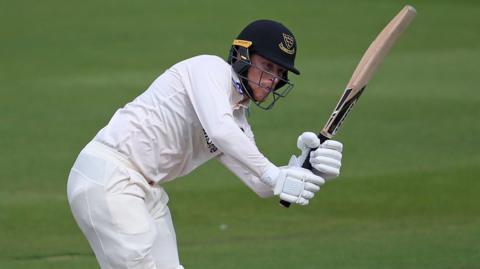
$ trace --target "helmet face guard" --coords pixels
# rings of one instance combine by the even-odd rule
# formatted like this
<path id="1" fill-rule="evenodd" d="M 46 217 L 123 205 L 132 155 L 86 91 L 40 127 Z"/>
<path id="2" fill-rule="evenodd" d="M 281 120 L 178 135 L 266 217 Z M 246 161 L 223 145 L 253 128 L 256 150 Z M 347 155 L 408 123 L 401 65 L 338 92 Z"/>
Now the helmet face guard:
<path id="1" fill-rule="evenodd" d="M 265 110 L 269 110 L 273 107 L 277 100 L 288 95 L 289 92 L 293 89 L 294 85 L 289 81 L 286 70 L 282 77 L 265 70 L 261 67 L 252 64 L 250 58 L 250 52 L 248 48 L 251 44 L 251 42 L 242 40 L 234 40 L 232 47 L 230 51 L 228 61 L 237 75 L 240 79 L 240 82 L 244 90 L 243 91 L 257 106 Z M 264 89 L 270 93 L 262 100 L 256 100 L 254 96 L 252 88 L 250 87 L 250 83 Z M 261 84 L 263 76 L 273 77 L 277 82 L 277 83 L 274 89 L 267 88 Z M 248 71 L 251 67 L 257 69 L 262 73 L 258 81 L 250 80 L 247 75 Z"/>

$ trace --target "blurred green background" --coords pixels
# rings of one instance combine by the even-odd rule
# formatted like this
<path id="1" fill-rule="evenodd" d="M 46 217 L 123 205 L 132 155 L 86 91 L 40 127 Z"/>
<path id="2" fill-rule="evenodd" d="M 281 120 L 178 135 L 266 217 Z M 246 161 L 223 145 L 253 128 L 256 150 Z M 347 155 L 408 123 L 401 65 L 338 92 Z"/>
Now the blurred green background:
<path id="1" fill-rule="evenodd" d="M 294 78 L 295 90 L 269 113 L 253 108 L 250 119 L 260 149 L 275 163 L 283 165 L 296 150 L 296 137 L 305 130 L 318 131 L 330 113 L 361 56 L 378 32 L 407 2 L 390 0 L 284 1 L 118 1 L 0 0 L 0 268 L 97 268 L 95 259 L 70 213 L 65 194 L 67 174 L 79 151 L 111 117 L 115 110 L 141 93 L 164 70 L 178 61 L 200 54 L 213 54 L 226 57 L 231 41 L 246 24 L 255 19 L 268 18 L 282 21 L 295 33 L 299 45 L 297 64 L 303 75 Z M 478 65 L 480 58 L 480 1 L 419 0 L 408 2 L 417 8 L 419 14 L 383 63 L 337 137 L 345 145 L 342 178 L 327 184 L 310 206 L 286 210 L 277 206 L 277 199 L 261 200 L 225 169 L 213 161 L 188 176 L 164 185 L 170 196 L 182 264 L 187 268 L 480 268 L 480 169 Z"/>

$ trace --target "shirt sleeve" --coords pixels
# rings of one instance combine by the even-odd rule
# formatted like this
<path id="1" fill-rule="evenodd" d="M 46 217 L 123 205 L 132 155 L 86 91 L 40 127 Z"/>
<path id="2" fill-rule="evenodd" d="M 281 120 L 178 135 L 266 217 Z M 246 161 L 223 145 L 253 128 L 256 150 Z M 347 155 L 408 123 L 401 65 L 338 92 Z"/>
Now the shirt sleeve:
<path id="1" fill-rule="evenodd" d="M 215 158 L 226 167 L 234 174 L 241 179 L 244 184 L 246 185 L 260 197 L 267 198 L 273 196 L 273 192 L 271 187 L 261 182 L 259 178 L 254 175 L 250 170 L 237 161 L 231 157 L 222 153 Z"/>
<path id="2" fill-rule="evenodd" d="M 238 162 L 242 166 L 250 170 L 255 177 L 261 177 L 273 164 L 259 151 L 257 147 L 242 131 L 235 121 L 232 112 L 228 91 L 232 91 L 231 78 L 231 69 L 229 65 L 219 58 L 215 58 L 211 57 L 199 57 L 192 63 L 187 66 L 185 84 L 186 89 L 194 109 L 203 128 L 215 145 L 223 153 L 229 157 L 228 163 Z"/>

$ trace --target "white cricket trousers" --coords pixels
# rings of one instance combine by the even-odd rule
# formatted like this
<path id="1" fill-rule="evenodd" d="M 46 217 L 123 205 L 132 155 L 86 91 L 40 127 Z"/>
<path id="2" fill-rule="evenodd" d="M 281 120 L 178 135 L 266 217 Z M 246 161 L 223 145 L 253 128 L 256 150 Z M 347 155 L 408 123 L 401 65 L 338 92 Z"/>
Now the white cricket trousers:
<path id="1" fill-rule="evenodd" d="M 88 144 L 80 153 L 69 175 L 67 187 L 68 200 L 75 220 L 86 237 L 102 269 L 178 269 L 183 268 L 179 262 L 175 233 L 169 209 L 167 205 L 168 197 L 163 188 L 157 185 L 150 186 L 145 178 L 133 168 L 132 164 L 122 155 L 109 147 L 94 141 Z"/>

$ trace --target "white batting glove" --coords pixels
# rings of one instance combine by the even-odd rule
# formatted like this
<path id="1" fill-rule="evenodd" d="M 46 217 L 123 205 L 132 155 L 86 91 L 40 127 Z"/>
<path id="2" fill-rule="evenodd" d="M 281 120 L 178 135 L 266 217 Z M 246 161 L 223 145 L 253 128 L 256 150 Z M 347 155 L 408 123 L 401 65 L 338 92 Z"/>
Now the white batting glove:
<path id="1" fill-rule="evenodd" d="M 301 155 L 298 157 L 292 156 L 288 165 L 295 166 L 301 166 L 307 157 L 308 153 L 311 149 L 317 149 L 311 151 L 309 160 L 315 174 L 320 176 L 326 180 L 329 180 L 338 177 L 340 173 L 343 145 L 342 143 L 334 140 L 328 140 L 321 144 L 317 135 L 311 132 L 306 132 L 299 136 L 297 142 L 297 146 L 301 151 Z"/>
<path id="2" fill-rule="evenodd" d="M 281 200 L 302 205 L 307 205 L 314 196 L 316 192 L 320 191 L 320 187 L 325 182 L 323 178 L 314 174 L 309 170 L 299 167 L 277 167 L 273 166 L 260 178 L 262 182 L 272 187 L 274 194 L 280 197 Z"/>

